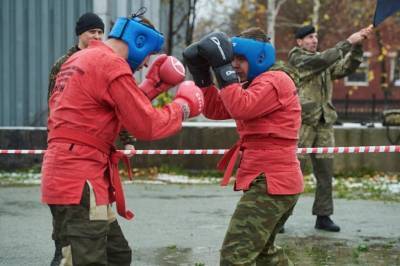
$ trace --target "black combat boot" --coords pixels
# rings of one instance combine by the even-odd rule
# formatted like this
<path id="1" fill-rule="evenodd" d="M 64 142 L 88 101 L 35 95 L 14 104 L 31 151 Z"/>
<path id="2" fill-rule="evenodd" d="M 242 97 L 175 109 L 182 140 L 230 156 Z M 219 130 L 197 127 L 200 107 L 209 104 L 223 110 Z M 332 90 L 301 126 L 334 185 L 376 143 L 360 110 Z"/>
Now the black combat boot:
<path id="1" fill-rule="evenodd" d="M 54 240 L 55 246 L 55 252 L 52 261 L 50 265 L 53 266 L 60 265 L 62 258 L 63 258 L 62 253 L 62 247 L 60 241 L 56 240 Z"/>
<path id="2" fill-rule="evenodd" d="M 330 218 L 329 216 L 317 216 L 315 227 L 317 229 L 333 232 L 338 232 L 340 231 L 340 227 L 333 222 Z"/>

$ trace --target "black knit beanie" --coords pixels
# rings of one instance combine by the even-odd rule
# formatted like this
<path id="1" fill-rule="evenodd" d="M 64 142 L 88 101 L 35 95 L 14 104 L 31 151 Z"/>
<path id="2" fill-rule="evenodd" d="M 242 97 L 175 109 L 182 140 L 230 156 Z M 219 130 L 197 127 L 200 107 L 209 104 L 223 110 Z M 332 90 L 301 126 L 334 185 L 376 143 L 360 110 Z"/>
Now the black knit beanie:
<path id="1" fill-rule="evenodd" d="M 78 20 L 76 24 L 75 31 L 76 35 L 78 36 L 85 32 L 86 31 L 93 29 L 101 29 L 104 33 L 104 24 L 101 18 L 97 15 L 89 12 L 82 15 Z"/>

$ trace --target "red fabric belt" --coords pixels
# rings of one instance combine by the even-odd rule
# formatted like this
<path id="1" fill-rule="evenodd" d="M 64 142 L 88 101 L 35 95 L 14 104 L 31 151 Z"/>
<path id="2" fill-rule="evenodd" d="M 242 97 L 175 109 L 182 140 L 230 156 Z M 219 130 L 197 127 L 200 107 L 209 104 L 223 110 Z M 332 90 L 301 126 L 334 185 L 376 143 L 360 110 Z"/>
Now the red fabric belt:
<path id="1" fill-rule="evenodd" d="M 108 143 L 98 138 L 78 130 L 66 128 L 59 128 L 49 131 L 48 138 L 48 144 L 52 141 L 66 143 L 72 142 L 89 146 L 94 148 L 108 155 L 109 155 L 109 162 L 108 163 L 111 187 L 112 187 L 115 198 L 117 211 L 119 215 L 129 220 L 133 218 L 134 214 L 131 211 L 126 209 L 125 204 L 125 198 L 124 193 L 119 174 L 118 167 L 118 162 L 122 159 L 128 171 L 128 175 L 130 179 L 132 179 L 130 163 L 128 157 L 122 153 L 116 150 L 114 146 L 110 143 Z"/>
<path id="2" fill-rule="evenodd" d="M 241 150 L 248 149 L 268 149 L 272 147 L 270 146 L 275 146 L 279 145 L 282 147 L 293 145 L 296 145 L 297 141 L 298 140 L 260 137 L 256 136 L 249 137 L 245 137 L 241 138 L 230 148 L 228 152 L 224 154 L 224 155 L 218 163 L 217 168 L 221 171 L 225 171 L 223 178 L 220 183 L 221 186 L 225 186 L 228 185 L 231 176 L 236 162 L 238 157 Z"/>

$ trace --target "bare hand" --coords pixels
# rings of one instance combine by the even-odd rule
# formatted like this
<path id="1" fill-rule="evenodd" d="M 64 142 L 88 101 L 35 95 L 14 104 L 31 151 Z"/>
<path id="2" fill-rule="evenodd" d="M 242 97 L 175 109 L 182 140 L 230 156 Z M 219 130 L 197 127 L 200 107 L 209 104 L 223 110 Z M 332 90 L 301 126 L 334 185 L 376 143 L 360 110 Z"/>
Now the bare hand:
<path id="1" fill-rule="evenodd" d="M 128 150 L 133 151 L 130 153 L 125 155 L 129 158 L 133 157 L 134 154 L 132 152 L 135 151 L 135 147 L 134 146 L 130 144 L 126 144 L 124 147 L 125 150 Z"/>
<path id="2" fill-rule="evenodd" d="M 369 39 L 371 36 L 373 32 L 373 25 L 371 25 L 367 27 L 362 29 L 358 32 L 362 33 L 360 34 L 363 35 L 365 39 Z"/>
<path id="3" fill-rule="evenodd" d="M 347 41 L 351 42 L 349 43 L 353 45 L 354 45 L 359 43 L 363 41 L 364 39 L 364 35 L 363 35 L 359 32 L 355 32 L 357 33 L 354 33 L 347 38 Z"/>
<path id="4" fill-rule="evenodd" d="M 349 36 L 347 39 L 353 45 L 361 43 L 363 40 L 368 39 L 371 35 L 373 31 L 373 26 L 371 25 L 358 31 Z"/>

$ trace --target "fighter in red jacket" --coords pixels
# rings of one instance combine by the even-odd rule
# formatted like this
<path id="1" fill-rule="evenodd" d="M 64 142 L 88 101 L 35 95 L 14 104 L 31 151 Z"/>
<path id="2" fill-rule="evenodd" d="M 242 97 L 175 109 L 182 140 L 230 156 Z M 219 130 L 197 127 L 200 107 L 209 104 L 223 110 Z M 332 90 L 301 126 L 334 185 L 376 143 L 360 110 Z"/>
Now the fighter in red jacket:
<path id="1" fill-rule="evenodd" d="M 241 155 L 240 163 L 236 175 L 235 189 L 245 191 L 234 213 L 221 250 L 221 265 L 252 265 L 255 261 L 257 265 L 269 265 L 270 261 L 281 260 L 283 266 L 290 260 L 274 244 L 275 236 L 291 213 L 303 188 L 303 180 L 296 154 L 298 135 L 301 122 L 301 109 L 295 85 L 290 76 L 277 67 L 271 68 L 275 62 L 275 51 L 262 30 L 258 28 L 251 28 L 231 40 L 223 33 L 219 32 L 209 34 L 187 48 L 183 54 L 195 82 L 204 91 L 205 105 L 203 113 L 208 118 L 218 120 L 235 119 L 240 139 L 220 161 L 219 168 L 226 169 L 221 185 L 227 185 L 237 159 Z M 210 74 L 210 65 L 213 70 L 219 86 L 213 86 Z"/>
<path id="2" fill-rule="evenodd" d="M 45 154 L 42 167 L 42 202 L 49 205 L 55 222 L 61 243 L 63 257 L 59 261 L 66 265 L 131 265 L 131 250 L 121 231 L 110 205 L 115 200 L 118 213 L 129 220 L 134 215 L 125 208 L 124 196 L 118 172 L 118 161 L 126 157 L 114 149 L 113 144 L 122 126 L 138 139 L 149 140 L 164 138 L 178 132 L 184 119 L 198 115 L 204 106 L 202 91 L 189 81 L 180 84 L 173 102 L 160 109 L 153 108 L 149 100 L 183 80 L 184 73 L 176 59 L 162 55 L 157 58 L 150 68 L 145 81 L 138 87 L 132 74 L 147 64 L 150 55 L 160 51 L 164 38 L 143 16 L 134 16 L 127 18 L 118 18 L 106 42 L 91 41 L 88 48 L 76 53 L 65 62 L 57 76 L 54 92 L 49 101 L 50 115 L 48 121 L 48 148 Z"/>

